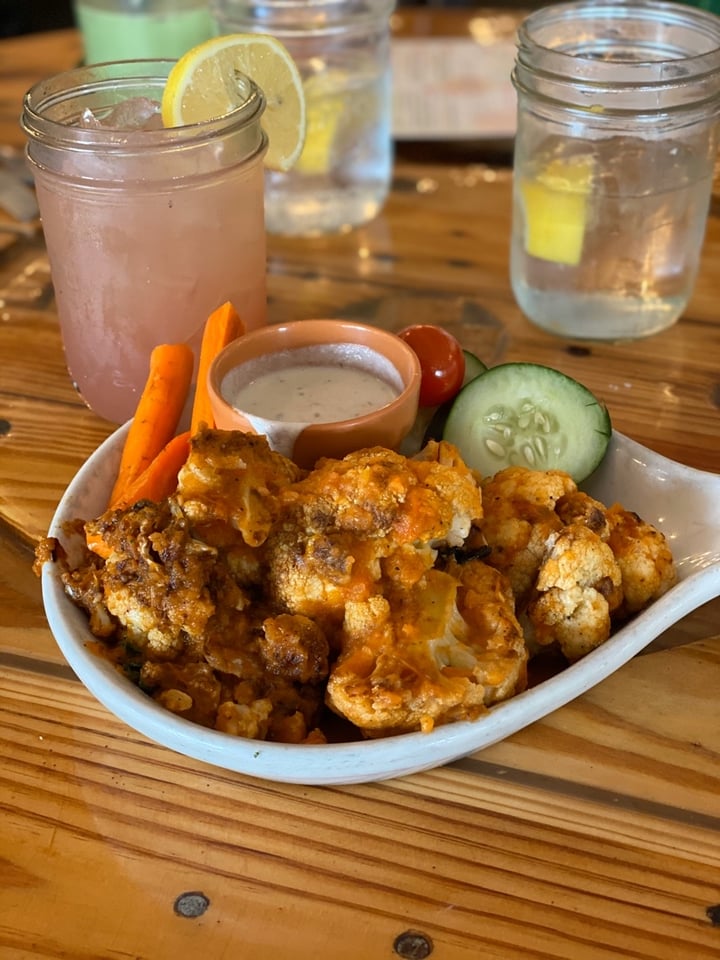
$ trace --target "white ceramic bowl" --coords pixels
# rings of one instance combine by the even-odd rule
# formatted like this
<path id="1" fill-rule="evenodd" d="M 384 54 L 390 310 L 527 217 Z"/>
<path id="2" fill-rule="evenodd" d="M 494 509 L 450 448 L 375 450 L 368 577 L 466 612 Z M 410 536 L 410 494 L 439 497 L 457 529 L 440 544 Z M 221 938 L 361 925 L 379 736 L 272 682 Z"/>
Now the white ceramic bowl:
<path id="1" fill-rule="evenodd" d="M 442 725 L 429 734 L 413 733 L 377 740 L 325 745 L 287 745 L 243 739 L 210 730 L 173 715 L 139 690 L 85 645 L 91 638 L 85 614 L 66 598 L 55 564 L 45 563 L 42 574 L 42 591 L 47 618 L 58 645 L 73 670 L 94 696 L 119 718 L 149 738 L 180 753 L 217 766 L 264 779 L 311 785 L 358 783 L 398 777 L 444 764 L 497 742 L 561 707 L 610 675 L 675 622 L 720 593 L 720 476 L 678 465 L 615 432 L 604 462 L 583 487 L 607 505 L 617 500 L 660 528 L 671 544 L 679 568 L 680 582 L 599 648 L 558 675 L 497 706 L 477 721 Z M 62 539 L 62 523 L 78 517 L 91 518 L 101 513 L 114 478 L 127 425 L 113 434 L 85 463 L 67 489 L 55 514 L 48 534 Z"/>

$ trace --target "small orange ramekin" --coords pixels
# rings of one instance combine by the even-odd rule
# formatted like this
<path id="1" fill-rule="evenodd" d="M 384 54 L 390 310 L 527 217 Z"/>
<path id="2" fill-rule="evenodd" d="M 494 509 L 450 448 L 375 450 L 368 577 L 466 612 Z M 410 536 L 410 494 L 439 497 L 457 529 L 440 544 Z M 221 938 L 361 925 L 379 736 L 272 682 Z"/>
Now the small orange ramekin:
<path id="1" fill-rule="evenodd" d="M 230 343 L 215 359 L 209 372 L 208 385 L 216 426 L 220 429 L 256 432 L 245 414 L 231 405 L 221 394 L 222 381 L 229 371 L 252 359 L 278 352 L 316 345 L 347 343 L 367 346 L 383 356 L 396 368 L 404 388 L 394 400 L 370 413 L 353 419 L 309 424 L 296 436 L 291 456 L 301 467 L 311 468 L 320 457 L 340 458 L 354 450 L 375 446 L 397 449 L 412 427 L 417 415 L 421 373 L 417 356 L 408 345 L 394 334 L 373 326 L 343 319 L 309 319 L 267 326 L 251 331 Z M 268 421 L 267 436 L 271 446 L 273 421 Z M 285 426 L 278 422 L 279 431 Z"/>

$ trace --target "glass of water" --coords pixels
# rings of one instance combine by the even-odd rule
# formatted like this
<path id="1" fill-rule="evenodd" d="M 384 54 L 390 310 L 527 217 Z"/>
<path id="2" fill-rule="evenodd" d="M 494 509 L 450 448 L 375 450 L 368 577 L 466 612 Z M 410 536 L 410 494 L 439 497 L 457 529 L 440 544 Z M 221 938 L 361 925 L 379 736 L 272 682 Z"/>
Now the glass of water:
<path id="1" fill-rule="evenodd" d="M 656 0 L 577 0 L 537 10 L 521 24 L 513 79 L 518 94 L 518 125 L 515 144 L 511 281 L 516 300 L 527 317 L 541 328 L 561 336 L 591 340 L 618 340 L 644 337 L 670 327 L 683 312 L 692 293 L 703 243 L 717 149 L 720 108 L 720 17 L 686 5 Z"/>
<path id="2" fill-rule="evenodd" d="M 390 57 L 390 17 L 395 0 L 212 0 L 211 6 L 219 33 L 256 32 L 273 35 L 285 44 L 303 76 L 307 113 L 307 140 L 297 165 L 288 173 L 266 171 L 266 226 L 269 233 L 288 235 L 314 235 L 346 231 L 372 220 L 381 209 L 389 191 L 393 156 L 391 125 Z"/>

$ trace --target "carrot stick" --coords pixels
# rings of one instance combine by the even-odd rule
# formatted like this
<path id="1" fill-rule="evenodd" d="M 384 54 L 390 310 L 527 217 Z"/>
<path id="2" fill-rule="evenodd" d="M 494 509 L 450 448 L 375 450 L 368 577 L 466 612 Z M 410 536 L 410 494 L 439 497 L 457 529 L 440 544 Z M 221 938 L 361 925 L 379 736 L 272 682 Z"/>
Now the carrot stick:
<path id="1" fill-rule="evenodd" d="M 191 416 L 191 434 L 196 434 L 202 422 L 209 428 L 214 427 L 214 420 L 207 387 L 208 372 L 214 358 L 230 341 L 244 334 L 244 325 L 232 303 L 227 301 L 210 314 L 204 328 L 199 357 L 197 382 Z"/>
<path id="2" fill-rule="evenodd" d="M 126 489 L 123 495 L 113 502 L 113 509 L 123 509 L 145 499 L 159 502 L 172 494 L 177 486 L 178 473 L 186 461 L 190 451 L 190 431 L 186 431 L 172 438 L 155 457 L 142 473 Z"/>
<path id="3" fill-rule="evenodd" d="M 86 531 L 85 535 L 88 548 L 103 559 L 106 560 L 110 557 L 112 552 L 111 549 L 98 533 Z"/>
<path id="4" fill-rule="evenodd" d="M 186 461 L 190 451 L 191 431 L 185 431 L 171 439 L 157 455 L 146 469 L 130 485 L 122 496 L 113 503 L 112 509 L 125 509 L 142 500 L 149 500 L 159 502 L 172 494 L 177 486 L 179 472 Z M 111 556 L 112 550 L 99 532 L 85 528 L 85 538 L 88 549 L 106 561 Z"/>
<path id="5" fill-rule="evenodd" d="M 123 496 L 133 481 L 139 476 L 174 435 L 185 405 L 193 371 L 194 357 L 192 350 L 187 344 L 162 344 L 155 347 L 151 353 L 149 374 L 126 438 L 116 480 L 108 503 L 112 508 L 118 499 Z"/>

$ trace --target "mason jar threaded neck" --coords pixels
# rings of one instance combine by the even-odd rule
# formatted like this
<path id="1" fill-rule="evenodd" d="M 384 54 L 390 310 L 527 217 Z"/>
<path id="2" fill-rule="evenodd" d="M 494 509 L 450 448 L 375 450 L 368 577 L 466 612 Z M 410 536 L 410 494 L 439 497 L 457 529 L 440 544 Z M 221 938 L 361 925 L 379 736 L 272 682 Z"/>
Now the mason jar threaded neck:
<path id="1" fill-rule="evenodd" d="M 626 113 L 652 115 L 691 109 L 720 112 L 720 18 L 700 9 L 667 0 L 639 0 L 600 2 L 589 0 L 571 0 L 532 12 L 519 26 L 513 82 L 519 94 L 558 104 L 611 115 Z"/>
<path id="2" fill-rule="evenodd" d="M 21 125 L 28 139 L 27 152 L 31 161 L 50 170 L 68 170 L 69 158 L 74 156 L 78 175 L 82 177 L 83 158 L 101 155 L 110 161 L 104 168 L 105 176 L 112 180 L 112 158 L 125 163 L 124 172 L 117 177 L 125 180 L 131 169 L 127 161 L 136 160 L 140 177 L 144 159 L 153 154 L 184 155 L 184 166 L 188 169 L 205 164 L 202 157 L 219 145 L 232 143 L 232 149 L 225 151 L 228 162 L 236 163 L 251 158 L 265 150 L 267 142 L 259 121 L 266 105 L 263 93 L 250 78 L 239 78 L 244 99 L 240 106 L 225 116 L 189 125 L 145 130 L 103 126 L 102 120 L 123 102 L 137 97 L 160 102 L 167 77 L 175 60 L 141 60 L 99 64 L 76 68 L 42 80 L 28 90 L 24 97 Z M 101 123 L 97 126 L 83 125 L 80 120 L 88 109 Z"/>
<path id="3" fill-rule="evenodd" d="M 386 24 L 396 5 L 396 0 L 210 0 L 211 11 L 222 32 L 270 32 L 284 40 L 310 35 L 314 37 L 348 33 L 362 33 L 380 24 Z"/>

